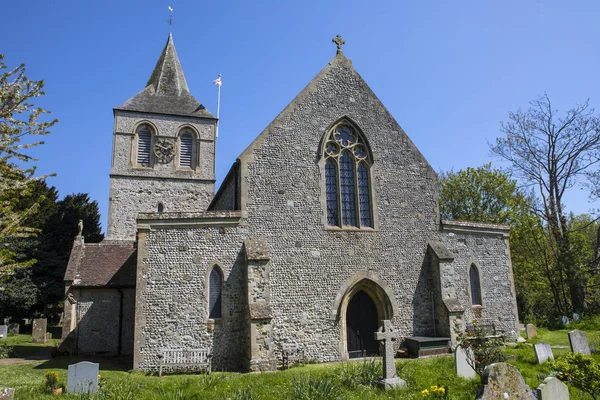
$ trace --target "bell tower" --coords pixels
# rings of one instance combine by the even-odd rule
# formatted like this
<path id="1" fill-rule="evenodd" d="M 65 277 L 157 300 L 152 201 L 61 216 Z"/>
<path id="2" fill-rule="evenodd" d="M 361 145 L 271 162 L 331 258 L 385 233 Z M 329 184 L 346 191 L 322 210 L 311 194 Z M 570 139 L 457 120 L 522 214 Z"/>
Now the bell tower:
<path id="1" fill-rule="evenodd" d="M 144 89 L 114 110 L 114 130 L 110 185 L 107 239 L 118 240 L 134 240 L 137 228 L 136 219 L 139 212 L 175 212 L 205 211 L 214 195 L 215 173 L 215 134 L 217 119 L 190 94 L 173 42 L 172 34 L 169 34 L 168 40 Z"/>

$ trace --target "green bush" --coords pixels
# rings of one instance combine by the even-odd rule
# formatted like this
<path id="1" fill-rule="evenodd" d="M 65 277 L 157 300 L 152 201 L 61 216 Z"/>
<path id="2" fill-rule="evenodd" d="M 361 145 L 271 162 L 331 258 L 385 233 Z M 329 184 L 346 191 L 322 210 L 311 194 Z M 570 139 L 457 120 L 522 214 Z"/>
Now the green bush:
<path id="1" fill-rule="evenodd" d="M 583 391 L 591 395 L 594 400 L 600 398 L 600 364 L 595 361 L 593 357 L 579 353 L 570 353 L 550 363 L 550 367 L 557 371 L 557 377 L 562 380 Z"/>
<path id="2" fill-rule="evenodd" d="M 7 345 L 8 344 L 4 342 L 0 342 L 0 359 L 10 358 L 12 352 L 12 348 Z"/>
<path id="3" fill-rule="evenodd" d="M 291 396 L 292 400 L 336 400 L 340 398 L 340 393 L 339 386 L 334 376 L 330 375 L 323 375 L 319 376 L 313 375 L 309 375 L 293 379 Z"/>
<path id="4" fill-rule="evenodd" d="M 359 362 L 345 363 L 335 370 L 335 375 L 339 384 L 352 390 L 356 390 L 361 386 L 372 387 L 376 386 L 377 382 L 382 376 L 382 363 L 373 359 L 367 361 Z"/>
<path id="5" fill-rule="evenodd" d="M 474 369 L 479 376 L 483 374 L 485 367 L 494 363 L 507 361 L 504 352 L 504 337 L 498 337 L 494 336 L 490 337 L 486 336 L 482 328 L 475 323 L 473 333 L 461 332 L 457 335 L 457 339 L 461 347 L 466 351 L 468 364 Z M 473 352 L 473 357 L 470 357 L 467 348 L 471 348 Z"/>

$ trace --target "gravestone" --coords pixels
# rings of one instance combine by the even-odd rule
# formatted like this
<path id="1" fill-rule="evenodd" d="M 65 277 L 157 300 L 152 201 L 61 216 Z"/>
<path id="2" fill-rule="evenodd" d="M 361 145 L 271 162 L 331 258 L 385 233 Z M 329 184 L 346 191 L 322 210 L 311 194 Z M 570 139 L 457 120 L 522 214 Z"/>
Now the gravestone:
<path id="1" fill-rule="evenodd" d="M 574 312 L 572 316 L 573 320 L 574 321 L 578 321 L 580 317 L 579 314 L 575 313 Z"/>
<path id="2" fill-rule="evenodd" d="M 569 321 L 568 317 L 564 316 L 563 315 L 561 319 L 562 325 L 563 327 L 567 326 L 569 322 Z"/>
<path id="3" fill-rule="evenodd" d="M 8 326 L 6 325 L 0 325 L 0 339 L 6 339 L 8 334 Z"/>
<path id="4" fill-rule="evenodd" d="M 530 388 L 525 383 L 523 378 L 517 369 L 513 366 L 507 363 L 495 363 L 486 367 L 481 378 L 482 386 L 480 386 L 476 400 L 497 400 L 501 399 L 522 400 L 534 400 L 535 398 Z"/>
<path id="5" fill-rule="evenodd" d="M 13 388 L 0 387 L 0 400 L 13 400 L 14 398 L 14 393 L 15 389 Z"/>
<path id="6" fill-rule="evenodd" d="M 527 324 L 526 327 L 526 334 L 527 340 L 537 337 L 537 330 L 534 324 Z"/>
<path id="7" fill-rule="evenodd" d="M 586 332 L 578 330 L 574 330 L 568 333 L 571 350 L 574 353 L 580 353 L 586 355 L 591 355 L 590 348 L 587 339 Z"/>
<path id="8" fill-rule="evenodd" d="M 534 344 L 534 350 L 539 364 L 542 364 L 549 360 L 554 360 L 552 350 L 550 345 L 546 343 L 536 343 L 538 344 Z"/>
<path id="9" fill-rule="evenodd" d="M 463 348 L 462 346 L 458 345 L 455 350 L 455 360 L 456 374 L 461 377 L 471 379 L 476 377 L 476 373 L 472 366 L 467 362 L 470 360 L 474 360 L 473 354 L 473 350 L 469 347 Z"/>
<path id="10" fill-rule="evenodd" d="M 99 364 L 85 361 L 70 365 L 69 364 L 68 369 L 67 393 L 96 393 L 98 389 L 98 384 Z"/>
<path id="11" fill-rule="evenodd" d="M 12 324 L 8 324 L 8 330 L 16 335 L 18 335 L 20 331 L 20 325 L 17 323 L 10 323 Z"/>
<path id="12" fill-rule="evenodd" d="M 47 321 L 45 318 L 33 319 L 32 338 L 32 343 L 46 343 L 46 339 Z"/>
<path id="13" fill-rule="evenodd" d="M 378 382 L 380 387 L 385 390 L 401 388 L 406 388 L 406 382 L 397 376 L 394 357 L 393 341 L 398 339 L 401 335 L 393 329 L 390 320 L 382 320 L 382 326 L 374 334 L 376 341 L 383 341 L 384 352 L 383 357 L 383 378 Z"/>
<path id="14" fill-rule="evenodd" d="M 538 386 L 537 390 L 537 400 L 569 400 L 569 391 L 567 385 L 566 385 L 558 379 L 554 377 L 549 377 L 544 380 L 544 382 Z"/>

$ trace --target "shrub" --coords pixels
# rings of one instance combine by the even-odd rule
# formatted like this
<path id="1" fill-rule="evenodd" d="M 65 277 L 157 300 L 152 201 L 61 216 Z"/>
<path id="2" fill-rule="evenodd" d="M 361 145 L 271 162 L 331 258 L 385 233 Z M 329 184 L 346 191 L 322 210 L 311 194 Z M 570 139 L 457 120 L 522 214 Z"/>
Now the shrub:
<path id="1" fill-rule="evenodd" d="M 346 363 L 342 364 L 335 372 L 338 383 L 352 390 L 356 390 L 361 386 L 372 387 L 376 386 L 377 382 L 382 376 L 382 363 L 375 360 L 367 360 L 369 361 Z"/>
<path id="2" fill-rule="evenodd" d="M 60 381 L 60 377 L 58 373 L 53 371 L 48 371 L 45 375 L 46 381 L 45 386 L 48 392 L 52 393 L 53 392 L 57 389 L 61 388 L 62 386 Z"/>
<path id="3" fill-rule="evenodd" d="M 5 342 L 0 342 L 0 359 L 10 358 L 12 352 L 12 348 L 8 346 Z"/>
<path id="4" fill-rule="evenodd" d="M 339 387 L 334 376 L 329 375 L 317 376 L 312 376 L 311 375 L 293 379 L 292 384 L 292 389 L 291 398 L 294 400 L 336 400 L 340 398 Z"/>
<path id="5" fill-rule="evenodd" d="M 595 399 L 600 398 L 600 365 L 590 356 L 584 355 L 580 353 L 570 353 L 565 356 L 559 358 L 549 364 L 551 368 L 557 371 L 557 377 L 586 393 L 590 394 Z"/>
<path id="6" fill-rule="evenodd" d="M 504 362 L 506 359 L 503 349 L 504 343 L 504 338 L 495 336 L 485 336 L 483 329 L 479 326 L 475 324 L 473 333 L 462 332 L 457 335 L 457 339 L 460 345 L 465 351 L 467 355 L 467 361 L 480 377 L 483 373 L 485 367 L 491 364 L 499 362 Z M 467 352 L 468 348 L 472 349 L 473 353 Z"/>

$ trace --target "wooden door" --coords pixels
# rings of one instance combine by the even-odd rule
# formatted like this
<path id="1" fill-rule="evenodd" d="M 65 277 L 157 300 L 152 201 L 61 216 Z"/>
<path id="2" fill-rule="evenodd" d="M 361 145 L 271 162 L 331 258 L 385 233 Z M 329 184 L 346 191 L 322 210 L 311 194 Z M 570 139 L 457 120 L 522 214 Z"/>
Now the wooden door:
<path id="1" fill-rule="evenodd" d="M 346 316 L 347 342 L 348 353 L 350 358 L 378 355 L 378 345 L 374 335 L 378 328 L 378 318 L 376 306 L 370 296 L 363 291 L 359 291 L 351 298 L 347 308 Z"/>

